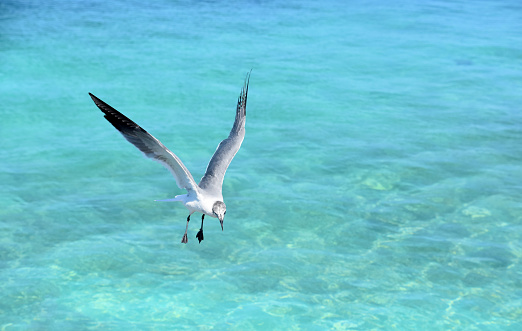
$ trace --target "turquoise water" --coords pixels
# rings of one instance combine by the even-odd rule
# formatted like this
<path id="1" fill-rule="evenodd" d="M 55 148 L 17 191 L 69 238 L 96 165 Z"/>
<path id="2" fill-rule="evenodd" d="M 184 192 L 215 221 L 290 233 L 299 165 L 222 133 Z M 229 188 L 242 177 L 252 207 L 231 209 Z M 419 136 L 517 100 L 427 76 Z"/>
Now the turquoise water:
<path id="1" fill-rule="evenodd" d="M 96 1 L 5 1 L 0 2 L 0 298 L 0 330 L 370 330 L 522 330 L 522 33 L 522 7 L 519 1 L 299 1 Z M 215 218 L 205 222 L 205 240 L 198 245 L 199 214 L 190 224 L 188 245 L 180 244 L 188 211 L 180 204 L 154 202 L 182 193 L 168 172 L 143 156 L 108 124 L 87 95 L 90 91 L 136 121 L 176 153 L 199 181 L 219 141 L 228 135 L 243 79 L 252 67 L 245 141 L 226 174 L 223 192 L 228 211 L 223 232 Z"/>

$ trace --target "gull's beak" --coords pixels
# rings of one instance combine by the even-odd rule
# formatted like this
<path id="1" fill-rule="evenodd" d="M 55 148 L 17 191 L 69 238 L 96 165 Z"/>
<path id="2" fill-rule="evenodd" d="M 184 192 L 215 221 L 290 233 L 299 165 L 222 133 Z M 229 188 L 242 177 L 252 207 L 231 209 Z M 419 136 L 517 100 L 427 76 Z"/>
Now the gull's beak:
<path id="1" fill-rule="evenodd" d="M 221 225 L 222 230 L 223 232 L 223 220 L 221 217 L 219 220 Z"/>

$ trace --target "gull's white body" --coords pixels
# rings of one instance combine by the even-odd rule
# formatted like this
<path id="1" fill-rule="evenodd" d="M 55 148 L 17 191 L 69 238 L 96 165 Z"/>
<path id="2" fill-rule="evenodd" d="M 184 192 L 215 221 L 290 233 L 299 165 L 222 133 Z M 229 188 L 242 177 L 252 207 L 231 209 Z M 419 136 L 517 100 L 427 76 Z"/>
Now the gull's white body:
<path id="1" fill-rule="evenodd" d="M 191 174 L 178 157 L 167 148 L 157 139 L 131 120 L 107 104 L 90 93 L 89 94 L 100 110 L 105 113 L 105 117 L 128 141 L 134 145 L 146 156 L 164 165 L 173 175 L 179 188 L 187 189 L 187 194 L 177 195 L 174 199 L 160 200 L 158 201 L 181 201 L 190 212 L 187 218 L 187 229 L 190 217 L 193 213 L 198 212 L 203 214 L 201 228 L 196 237 L 201 241 L 203 237 L 203 219 L 205 215 L 219 219 L 223 229 L 223 219 L 227 209 L 223 202 L 222 185 L 227 168 L 240 147 L 244 138 L 245 132 L 246 106 L 248 91 L 249 75 L 248 73 L 244 86 L 238 99 L 235 121 L 228 137 L 219 144 L 207 167 L 206 171 L 199 184 L 195 182 Z M 182 242 L 186 244 L 186 230 Z"/>
<path id="2" fill-rule="evenodd" d="M 174 196 L 176 197 L 172 199 L 160 200 L 155 201 L 179 201 L 183 203 L 186 208 L 190 211 L 190 214 L 197 212 L 216 218 L 218 217 L 212 212 L 212 206 L 215 201 L 223 201 L 222 195 L 218 196 L 210 194 L 203 192 L 198 192 L 190 194 L 185 194 Z"/>

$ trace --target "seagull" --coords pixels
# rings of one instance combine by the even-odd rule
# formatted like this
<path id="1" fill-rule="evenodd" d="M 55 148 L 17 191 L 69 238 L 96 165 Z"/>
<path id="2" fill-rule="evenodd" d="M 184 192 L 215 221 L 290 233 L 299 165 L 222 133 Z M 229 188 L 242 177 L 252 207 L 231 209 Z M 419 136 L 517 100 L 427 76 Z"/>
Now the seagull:
<path id="1" fill-rule="evenodd" d="M 134 122 L 91 93 L 88 93 L 96 105 L 105 115 L 104 117 L 122 134 L 124 138 L 135 146 L 147 157 L 159 162 L 171 172 L 179 188 L 187 190 L 187 194 L 177 195 L 174 199 L 158 200 L 159 201 L 181 201 L 189 211 L 187 219 L 185 232 L 182 238 L 182 243 L 187 243 L 187 233 L 190 216 L 195 212 L 202 213 L 201 227 L 196 236 L 200 244 L 203 239 L 203 223 L 205 215 L 219 219 L 223 232 L 223 220 L 226 213 L 226 206 L 223 201 L 222 190 L 222 184 L 227 168 L 242 144 L 245 134 L 246 109 L 250 71 L 246 76 L 244 84 L 238 99 L 234 124 L 228 137 L 221 141 L 209 162 L 205 174 L 197 185 L 192 175 L 179 158 L 158 140 Z"/>

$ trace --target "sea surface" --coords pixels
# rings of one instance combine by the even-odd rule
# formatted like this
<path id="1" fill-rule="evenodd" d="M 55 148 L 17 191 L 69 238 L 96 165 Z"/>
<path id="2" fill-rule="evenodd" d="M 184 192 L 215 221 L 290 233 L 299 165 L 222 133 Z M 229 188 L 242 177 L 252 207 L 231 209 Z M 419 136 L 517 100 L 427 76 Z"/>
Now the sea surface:
<path id="1" fill-rule="evenodd" d="M 461 1 L 437 0 L 208 1 L 0 0 L 0 330 L 522 330 L 522 3 L 518 0 Z M 194 214 L 188 228 L 189 243 L 181 244 L 188 212 L 181 203 L 153 201 L 183 194 L 168 171 L 143 156 L 106 121 L 87 93 L 91 92 L 131 118 L 177 154 L 199 182 L 218 143 L 227 136 L 234 120 L 236 103 L 246 75 L 251 70 L 245 140 L 226 173 L 223 189 L 227 212 L 222 232 L 217 219 L 206 218 L 204 242 L 196 239 L 201 215 Z"/>

